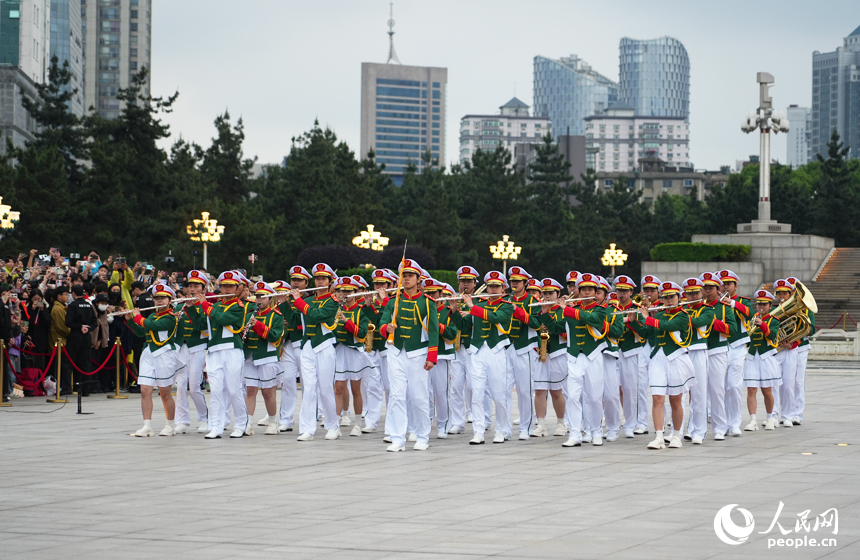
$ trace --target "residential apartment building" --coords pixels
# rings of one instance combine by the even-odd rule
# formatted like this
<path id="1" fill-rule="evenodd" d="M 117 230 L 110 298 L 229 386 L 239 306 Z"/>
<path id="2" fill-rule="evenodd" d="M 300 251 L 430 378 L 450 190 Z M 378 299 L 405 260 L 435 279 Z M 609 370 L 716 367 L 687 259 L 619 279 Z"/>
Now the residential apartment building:
<path id="1" fill-rule="evenodd" d="M 689 126 L 685 117 L 652 117 L 636 115 L 634 109 L 628 105 L 619 102 L 610 106 L 604 114 L 584 118 L 585 126 L 586 148 L 596 148 L 595 159 L 595 171 L 627 173 L 638 168 L 640 159 L 660 159 L 669 166 L 682 167 L 690 167 L 689 148 Z"/>
<path id="2" fill-rule="evenodd" d="M 79 117 L 84 115 L 83 53 L 83 47 L 81 13 L 81 0 L 50 0 L 50 58 L 57 56 L 60 68 L 68 61 L 71 76 L 70 83 L 63 87 L 64 91 L 75 91 L 68 105 L 70 110 Z"/>
<path id="3" fill-rule="evenodd" d="M 786 112 L 786 116 L 790 124 L 790 128 L 787 134 L 787 149 L 786 164 L 796 168 L 809 162 L 809 142 L 811 134 L 811 110 L 807 107 L 800 107 L 797 105 L 790 105 Z"/>
<path id="4" fill-rule="evenodd" d="M 812 102 L 811 131 L 809 141 L 809 159 L 814 158 L 818 154 L 827 156 L 827 146 L 833 130 L 837 131 L 845 145 L 850 147 L 849 158 L 860 158 L 860 26 L 848 36 L 844 38 L 843 45 L 832 52 L 824 53 L 813 51 L 812 80 Z"/>
<path id="5" fill-rule="evenodd" d="M 470 114 L 462 117 L 460 125 L 460 147 L 459 156 L 461 163 L 469 161 L 478 150 L 493 151 L 500 146 L 515 154 L 518 144 L 540 144 L 544 136 L 552 131 L 548 117 L 532 117 L 529 113 L 529 106 L 515 97 L 499 108 L 501 113 L 493 115 Z"/>
<path id="6" fill-rule="evenodd" d="M 700 201 L 704 201 L 706 194 L 716 187 L 724 187 L 728 180 L 730 170 L 728 166 L 722 168 L 718 171 L 697 171 L 690 167 L 673 167 L 664 162 L 657 159 L 643 159 L 641 163 L 641 171 L 637 170 L 623 173 L 615 172 L 597 172 L 597 188 L 612 189 L 621 180 L 628 189 L 640 191 L 640 200 L 653 206 L 654 201 L 662 194 L 689 196 L 694 195 Z"/>

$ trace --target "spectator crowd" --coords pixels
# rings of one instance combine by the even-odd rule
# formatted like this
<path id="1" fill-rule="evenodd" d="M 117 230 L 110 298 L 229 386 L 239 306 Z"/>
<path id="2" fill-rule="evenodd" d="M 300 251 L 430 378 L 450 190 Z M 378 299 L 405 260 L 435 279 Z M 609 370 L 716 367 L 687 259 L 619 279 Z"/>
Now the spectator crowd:
<path id="1" fill-rule="evenodd" d="M 184 273 L 156 270 L 152 264 L 137 262 L 131 265 L 121 255 L 109 255 L 103 260 L 96 249 L 84 255 L 74 254 L 63 256 L 59 248 L 52 248 L 43 255 L 36 249 L 14 256 L 5 256 L 0 271 L 0 339 L 4 343 L 8 357 L 3 357 L 5 371 L 2 395 L 4 403 L 13 395 L 13 387 L 18 384 L 26 396 L 43 394 L 42 378 L 56 376 L 57 362 L 51 357 L 57 344 L 66 347 L 60 356 L 59 395 L 69 395 L 76 387 L 84 395 L 116 391 L 116 368 L 110 364 L 89 376 L 78 372 L 94 372 L 106 361 L 116 340 L 120 340 L 123 356 L 127 356 L 120 368 L 121 389 L 138 391 L 133 377 L 145 340 L 134 335 L 121 316 L 110 314 L 136 307 L 143 309 L 154 305 L 149 290 L 154 282 L 165 281 L 179 294 L 186 294 Z"/>

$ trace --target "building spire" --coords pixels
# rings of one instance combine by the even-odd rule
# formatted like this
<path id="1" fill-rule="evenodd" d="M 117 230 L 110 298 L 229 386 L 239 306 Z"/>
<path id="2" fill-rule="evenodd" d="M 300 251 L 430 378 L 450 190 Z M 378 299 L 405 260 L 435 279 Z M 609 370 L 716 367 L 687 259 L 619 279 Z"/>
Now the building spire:
<path id="1" fill-rule="evenodd" d="M 401 64 L 401 63 L 396 53 L 393 40 L 394 32 L 393 27 L 394 29 L 395 22 L 393 18 L 393 1 L 390 4 L 390 17 L 388 21 L 389 30 L 388 34 L 390 39 L 390 46 L 387 64 Z"/>

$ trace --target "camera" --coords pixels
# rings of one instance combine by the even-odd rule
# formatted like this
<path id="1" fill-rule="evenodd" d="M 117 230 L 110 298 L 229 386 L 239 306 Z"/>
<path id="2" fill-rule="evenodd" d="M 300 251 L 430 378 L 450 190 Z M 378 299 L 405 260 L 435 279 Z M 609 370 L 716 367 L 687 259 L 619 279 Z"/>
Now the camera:
<path id="1" fill-rule="evenodd" d="M 116 259 L 116 263 L 120 265 L 125 265 L 126 263 L 126 258 L 124 257 L 119 257 Z"/>
<path id="2" fill-rule="evenodd" d="M 170 250 L 168 255 L 165 259 L 165 263 L 169 265 L 174 263 L 176 258 L 172 256 L 172 250 Z"/>

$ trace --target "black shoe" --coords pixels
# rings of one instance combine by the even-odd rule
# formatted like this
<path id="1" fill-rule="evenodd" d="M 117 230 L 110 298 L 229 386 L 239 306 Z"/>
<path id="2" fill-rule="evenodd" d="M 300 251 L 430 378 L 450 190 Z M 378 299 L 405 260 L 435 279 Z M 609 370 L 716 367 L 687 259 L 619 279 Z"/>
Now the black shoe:
<path id="1" fill-rule="evenodd" d="M 692 441 L 692 437 L 690 435 L 686 435 L 682 438 L 686 441 Z"/>
<path id="2" fill-rule="evenodd" d="M 792 420 L 792 424 L 795 426 L 800 426 L 801 424 L 801 422 L 797 420 Z"/>
<path id="3" fill-rule="evenodd" d="M 130 393 L 140 393 L 140 387 L 138 386 L 139 385 L 129 386 L 128 391 Z"/>

